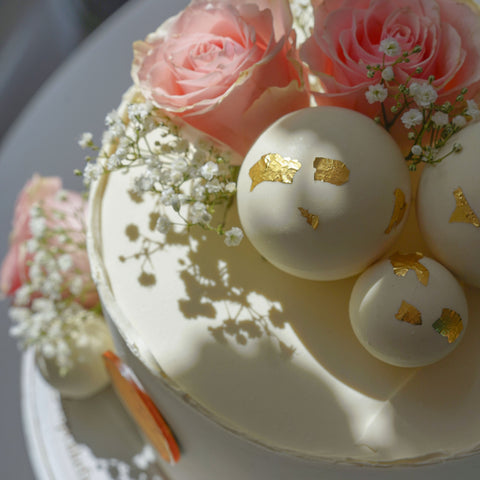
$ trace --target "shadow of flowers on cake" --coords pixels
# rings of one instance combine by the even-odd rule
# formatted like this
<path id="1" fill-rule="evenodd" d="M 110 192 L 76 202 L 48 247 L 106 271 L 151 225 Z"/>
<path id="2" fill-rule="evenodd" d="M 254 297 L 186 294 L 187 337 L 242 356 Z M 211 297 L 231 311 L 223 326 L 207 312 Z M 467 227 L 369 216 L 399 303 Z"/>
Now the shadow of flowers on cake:
<path id="1" fill-rule="evenodd" d="M 222 238 L 199 229 L 191 229 L 186 236 L 185 230 L 171 230 L 164 236 L 155 231 L 155 225 L 160 213 L 156 211 L 149 214 L 148 230 L 139 225 L 132 223 L 125 226 L 124 233 L 136 248 L 133 254 L 119 256 L 121 262 L 137 261 L 139 267 L 138 282 L 142 287 L 155 288 L 157 284 L 157 275 L 165 275 L 165 271 L 156 271 L 153 257 L 161 251 L 168 251 L 172 246 L 184 248 L 185 255 L 178 260 L 178 274 L 185 286 L 185 297 L 178 299 L 179 308 L 185 318 L 193 320 L 202 319 L 215 320 L 215 326 L 208 326 L 209 333 L 220 343 L 226 344 L 229 339 L 244 347 L 250 341 L 267 337 L 277 344 L 281 356 L 287 359 L 294 355 L 295 349 L 280 338 L 277 331 L 285 328 L 286 321 L 282 314 L 282 307 L 273 294 L 265 295 L 260 285 L 256 285 L 252 273 L 245 270 L 245 265 L 242 260 L 244 251 L 241 247 L 229 248 L 224 245 Z M 265 261 L 258 256 L 260 263 Z"/>

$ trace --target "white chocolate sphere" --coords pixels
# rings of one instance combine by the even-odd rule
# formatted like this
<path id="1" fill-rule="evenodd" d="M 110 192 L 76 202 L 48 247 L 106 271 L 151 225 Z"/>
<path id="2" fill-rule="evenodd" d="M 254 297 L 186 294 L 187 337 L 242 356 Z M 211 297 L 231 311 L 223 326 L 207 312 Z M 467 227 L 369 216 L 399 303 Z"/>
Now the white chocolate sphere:
<path id="1" fill-rule="evenodd" d="M 468 306 L 463 289 L 453 275 L 444 267 L 434 260 L 426 257 L 418 259 L 417 254 L 394 254 L 391 258 L 378 262 L 366 270 L 358 279 L 352 291 L 349 308 L 352 327 L 361 344 L 374 356 L 387 363 L 403 367 L 417 367 L 434 363 L 449 354 L 460 342 L 468 322 Z M 409 268 L 404 265 L 414 265 L 416 268 Z M 394 264 L 398 270 L 395 274 Z"/>
<path id="2" fill-rule="evenodd" d="M 283 117 L 262 133 L 248 153 L 241 167 L 237 188 L 237 197 L 240 220 L 246 235 L 257 250 L 276 267 L 299 277 L 317 280 L 336 280 L 357 274 L 383 254 L 401 232 L 410 202 L 410 179 L 405 161 L 399 148 L 389 134 L 368 117 L 353 111 L 336 107 L 317 107 L 300 110 Z"/>
<path id="3" fill-rule="evenodd" d="M 417 196 L 417 215 L 419 227 L 423 236 L 434 256 L 462 280 L 480 288 L 480 165 L 479 161 L 480 143 L 480 124 L 475 123 L 460 131 L 439 153 L 439 157 L 450 151 L 453 142 L 461 143 L 462 151 L 451 155 L 435 166 L 426 165 L 420 179 Z"/>

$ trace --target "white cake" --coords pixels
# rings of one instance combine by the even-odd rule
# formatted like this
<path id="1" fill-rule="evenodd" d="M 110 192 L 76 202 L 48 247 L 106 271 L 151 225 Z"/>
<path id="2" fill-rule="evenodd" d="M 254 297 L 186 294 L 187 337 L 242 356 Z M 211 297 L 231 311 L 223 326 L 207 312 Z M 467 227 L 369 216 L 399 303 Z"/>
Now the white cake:
<path id="1" fill-rule="evenodd" d="M 141 203 L 129 193 L 134 168 L 127 173 L 117 171 L 104 176 L 92 186 L 89 226 L 89 250 L 93 272 L 119 356 L 131 367 L 171 427 L 183 454 L 177 466 L 164 466 L 169 478 L 176 480 L 208 480 L 358 478 L 359 471 L 371 478 L 403 478 L 405 465 L 431 464 L 477 452 L 480 445 L 480 418 L 477 413 L 480 402 L 480 350 L 475 342 L 479 335 L 480 297 L 476 289 L 466 288 L 470 317 L 469 332 L 450 356 L 430 366 L 419 368 L 392 367 L 372 357 L 353 336 L 348 313 L 349 297 L 357 277 L 331 282 L 298 279 L 271 266 L 245 239 L 239 247 L 229 249 L 217 235 L 193 229 L 190 235 L 169 232 L 165 237 L 151 229 L 149 214 L 154 210 L 155 198 L 145 195 Z M 429 251 L 417 231 L 414 208 L 410 208 L 410 216 L 401 238 L 389 251 Z M 166 243 L 148 258 L 142 255 L 142 236 Z M 140 278 L 143 261 L 155 278 Z M 231 219 L 238 224 L 235 207 L 230 210 Z"/>

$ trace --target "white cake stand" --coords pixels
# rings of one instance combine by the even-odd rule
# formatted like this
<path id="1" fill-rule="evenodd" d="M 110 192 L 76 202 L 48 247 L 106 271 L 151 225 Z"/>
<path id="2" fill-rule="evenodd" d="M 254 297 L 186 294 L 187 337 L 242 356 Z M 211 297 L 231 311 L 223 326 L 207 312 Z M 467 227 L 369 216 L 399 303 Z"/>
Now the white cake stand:
<path id="1" fill-rule="evenodd" d="M 160 467 L 153 451 L 144 441 L 111 387 L 86 400 L 67 400 L 60 398 L 59 393 L 46 383 L 36 367 L 33 352 L 29 351 L 23 356 L 21 375 L 23 422 L 28 451 L 37 480 L 167 480 Z"/>

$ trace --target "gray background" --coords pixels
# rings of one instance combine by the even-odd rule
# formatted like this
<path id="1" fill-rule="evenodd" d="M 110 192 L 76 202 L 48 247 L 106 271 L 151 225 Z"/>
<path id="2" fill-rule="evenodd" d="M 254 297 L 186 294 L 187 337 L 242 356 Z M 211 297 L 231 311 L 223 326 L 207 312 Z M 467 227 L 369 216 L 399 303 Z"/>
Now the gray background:
<path id="1" fill-rule="evenodd" d="M 96 1 L 97 7 L 89 8 L 88 3 L 79 0 L 0 0 L 0 150 L 12 137 L 17 126 L 28 113 L 30 101 L 52 74 L 74 51 L 78 46 L 123 0 Z M 21 423 L 20 402 L 20 354 L 15 343 L 8 335 L 9 321 L 6 313 L 8 301 L 0 301 L 0 480 L 30 480 L 34 478 L 26 452 Z M 5 255 L 10 224 L 3 222 L 0 227 L 0 257 Z M 3 187 L 0 191 L 3 207 L 11 210 L 14 197 Z M 0 175 L 5 176 L 5 157 L 0 156 Z M 30 163 L 41 162 L 41 159 L 30 159 Z M 1 183 L 8 182 L 8 178 L 0 178 Z M 48 174 L 39 167 L 38 172 Z"/>

